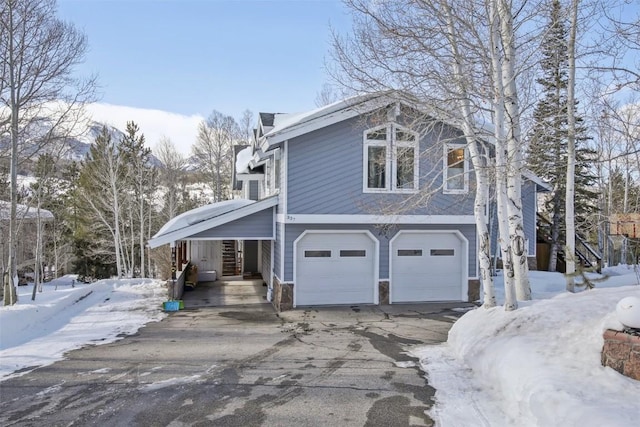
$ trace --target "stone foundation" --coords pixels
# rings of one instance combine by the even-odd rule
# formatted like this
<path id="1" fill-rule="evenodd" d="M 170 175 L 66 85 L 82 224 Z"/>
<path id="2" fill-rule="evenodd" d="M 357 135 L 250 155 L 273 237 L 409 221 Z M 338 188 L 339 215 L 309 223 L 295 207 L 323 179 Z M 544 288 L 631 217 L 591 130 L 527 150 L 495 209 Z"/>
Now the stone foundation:
<path id="1" fill-rule="evenodd" d="M 529 270 L 536 271 L 534 270 L 538 270 L 537 259 L 537 257 L 533 256 L 529 256 L 528 258 L 527 256 L 528 266 Z"/>
<path id="2" fill-rule="evenodd" d="M 611 330 L 606 330 L 604 334 L 604 344 L 601 359 L 602 366 L 607 366 L 628 377 L 640 381 L 640 336 L 631 335 L 624 332 Z"/>
<path id="3" fill-rule="evenodd" d="M 480 299 L 480 280 L 476 279 L 469 279 L 468 282 L 468 302 L 474 302 Z"/>
<path id="4" fill-rule="evenodd" d="M 273 278 L 273 296 L 272 303 L 277 312 L 285 311 L 293 309 L 293 284 L 281 284 L 275 276 Z"/>
<path id="5" fill-rule="evenodd" d="M 389 303 L 389 282 L 387 281 L 380 281 L 379 284 L 379 301 L 380 305 L 388 305 Z"/>

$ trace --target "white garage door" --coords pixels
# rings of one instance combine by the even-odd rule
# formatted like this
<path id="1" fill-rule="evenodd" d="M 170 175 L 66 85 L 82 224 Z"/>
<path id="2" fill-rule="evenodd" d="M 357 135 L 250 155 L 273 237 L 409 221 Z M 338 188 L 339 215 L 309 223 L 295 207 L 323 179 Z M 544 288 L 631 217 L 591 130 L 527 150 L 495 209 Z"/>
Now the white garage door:
<path id="1" fill-rule="evenodd" d="M 466 273 L 467 269 L 466 242 L 460 235 L 454 232 L 400 232 L 392 241 L 390 246 L 391 256 L 391 302 L 449 301 L 453 300 L 460 301 L 463 297 L 463 286 L 467 278 Z"/>
<path id="2" fill-rule="evenodd" d="M 296 306 L 315 305 L 330 305 L 366 303 L 371 304 L 375 303 L 376 269 L 376 245 L 373 239 L 369 234 L 360 232 L 336 233 L 319 233 L 309 232 L 299 239 L 296 246 L 295 302 Z"/>

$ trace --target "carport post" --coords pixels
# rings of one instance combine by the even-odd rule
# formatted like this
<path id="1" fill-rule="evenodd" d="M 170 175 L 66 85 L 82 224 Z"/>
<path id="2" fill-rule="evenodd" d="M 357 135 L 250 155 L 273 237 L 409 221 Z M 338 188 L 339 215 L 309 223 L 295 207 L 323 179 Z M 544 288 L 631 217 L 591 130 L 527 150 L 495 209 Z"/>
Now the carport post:
<path id="1" fill-rule="evenodd" d="M 173 300 L 175 299 L 175 293 L 176 273 L 177 269 L 176 268 L 176 242 L 174 241 L 170 243 L 171 251 L 171 284 L 170 299 Z"/>

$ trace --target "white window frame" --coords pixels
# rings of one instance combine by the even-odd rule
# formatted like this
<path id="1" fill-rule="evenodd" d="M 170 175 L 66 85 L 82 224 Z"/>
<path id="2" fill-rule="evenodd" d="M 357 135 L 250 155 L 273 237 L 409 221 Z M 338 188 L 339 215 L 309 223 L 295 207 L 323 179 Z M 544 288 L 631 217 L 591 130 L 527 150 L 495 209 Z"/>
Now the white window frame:
<path id="1" fill-rule="evenodd" d="M 278 194 L 281 186 L 282 165 L 280 149 L 279 148 L 274 151 L 272 172 L 273 178 L 273 194 Z"/>
<path id="2" fill-rule="evenodd" d="M 385 125 L 374 127 L 363 131 L 363 193 L 417 193 L 419 188 L 419 134 L 409 129 L 394 122 L 391 122 Z M 368 165 L 369 161 L 368 154 L 369 147 L 384 147 L 386 151 L 385 172 L 385 188 L 368 188 Z M 398 188 L 397 185 L 397 152 L 398 148 L 413 148 L 414 152 L 413 182 L 414 182 L 413 188 Z M 382 129 L 386 129 L 386 136 L 385 140 L 368 139 L 367 134 Z M 401 130 L 406 133 L 413 135 L 415 141 L 396 141 L 396 130 Z"/>
<path id="3" fill-rule="evenodd" d="M 443 194 L 465 194 L 469 192 L 469 153 L 465 144 L 455 143 L 447 143 L 444 145 L 443 162 Z M 460 149 L 464 149 L 463 170 L 463 188 L 461 189 L 456 188 L 452 189 L 448 188 L 447 184 L 448 182 L 448 173 L 449 169 L 448 162 L 448 155 L 450 151 Z"/>
<path id="4" fill-rule="evenodd" d="M 268 158 L 264 163 L 264 183 L 265 183 L 264 187 L 264 191 L 265 197 L 271 196 L 273 187 L 272 180 L 273 168 L 271 164 L 272 159 Z"/>

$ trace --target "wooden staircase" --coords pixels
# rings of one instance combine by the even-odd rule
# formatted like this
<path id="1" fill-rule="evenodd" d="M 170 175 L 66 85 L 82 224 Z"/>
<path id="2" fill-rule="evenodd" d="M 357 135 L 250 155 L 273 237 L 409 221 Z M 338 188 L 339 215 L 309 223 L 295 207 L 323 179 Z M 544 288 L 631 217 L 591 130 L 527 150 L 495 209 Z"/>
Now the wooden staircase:
<path id="1" fill-rule="evenodd" d="M 576 232 L 575 239 L 576 237 L 575 257 L 576 263 L 578 263 L 584 267 L 594 269 L 599 273 L 601 273 L 602 265 L 602 254 L 590 246 L 588 242 L 580 235 Z M 551 224 L 549 220 L 548 220 L 538 213 L 537 216 L 537 230 L 538 242 L 551 243 L 549 228 Z M 559 267 L 557 271 L 564 272 L 565 257 L 564 250 L 560 248 L 558 255 Z"/>
<path id="2" fill-rule="evenodd" d="M 239 266 L 237 258 L 237 251 L 236 246 L 237 242 L 234 240 L 222 240 L 222 276 L 234 276 L 240 274 Z"/>

